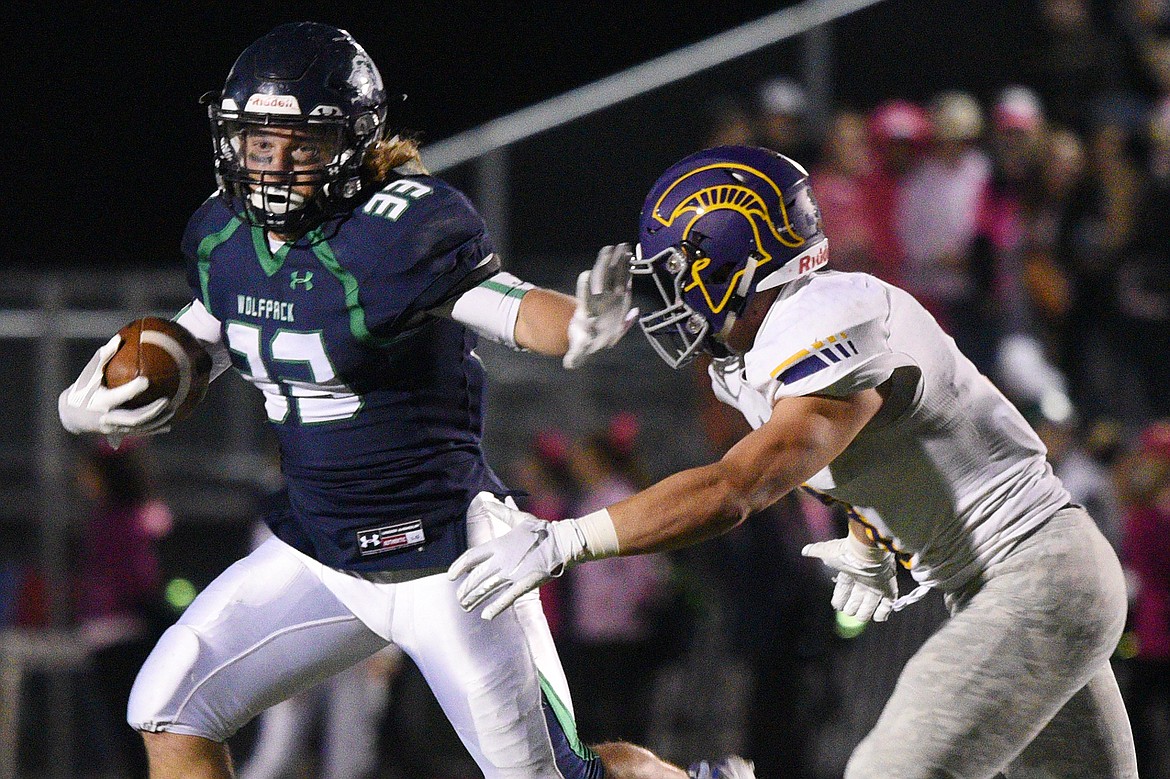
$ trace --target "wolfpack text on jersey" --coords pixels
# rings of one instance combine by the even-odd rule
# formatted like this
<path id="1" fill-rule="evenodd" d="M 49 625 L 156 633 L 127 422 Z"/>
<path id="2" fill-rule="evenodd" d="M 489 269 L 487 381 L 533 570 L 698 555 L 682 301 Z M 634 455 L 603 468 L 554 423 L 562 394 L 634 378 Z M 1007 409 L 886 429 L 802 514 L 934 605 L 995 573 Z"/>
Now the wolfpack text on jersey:
<path id="1" fill-rule="evenodd" d="M 237 311 L 239 315 L 260 318 L 273 319 L 284 322 L 295 322 L 293 310 L 295 304 L 291 302 L 273 300 L 246 295 L 237 295 Z"/>
<path id="2" fill-rule="evenodd" d="M 191 219 L 182 242 L 196 303 L 178 319 L 195 332 L 212 320 L 220 351 L 242 375 L 264 393 L 266 414 L 279 440 L 288 496 L 287 507 L 266 517 L 278 537 L 328 566 L 358 570 L 437 569 L 446 566 L 466 547 L 465 515 L 472 498 L 482 490 L 503 496 L 507 491 L 487 465 L 481 448 L 484 370 L 472 353 L 478 336 L 459 322 L 426 314 L 499 270 L 482 220 L 464 195 L 430 176 L 401 176 L 353 208 L 290 244 L 270 245 L 263 231 L 230 211 L 219 196 L 207 200 Z"/>

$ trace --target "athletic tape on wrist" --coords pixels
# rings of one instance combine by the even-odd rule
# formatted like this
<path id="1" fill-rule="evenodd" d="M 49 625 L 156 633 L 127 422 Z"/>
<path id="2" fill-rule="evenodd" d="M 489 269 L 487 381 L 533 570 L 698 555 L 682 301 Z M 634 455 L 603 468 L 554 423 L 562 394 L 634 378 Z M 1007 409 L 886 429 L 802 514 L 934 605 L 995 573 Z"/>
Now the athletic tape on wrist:
<path id="1" fill-rule="evenodd" d="M 585 539 L 585 555 L 587 559 L 595 559 L 614 556 L 618 555 L 620 551 L 618 538 L 610 515 L 607 509 L 602 509 L 574 520 Z"/>

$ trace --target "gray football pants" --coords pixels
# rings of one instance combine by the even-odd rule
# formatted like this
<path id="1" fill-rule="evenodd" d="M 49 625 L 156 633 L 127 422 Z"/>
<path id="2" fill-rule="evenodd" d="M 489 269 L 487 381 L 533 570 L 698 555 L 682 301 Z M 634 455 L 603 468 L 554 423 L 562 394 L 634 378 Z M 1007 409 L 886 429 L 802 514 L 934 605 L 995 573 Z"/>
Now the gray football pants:
<path id="1" fill-rule="evenodd" d="M 967 588 L 946 598 L 953 616 L 910 658 L 876 725 L 850 757 L 845 779 L 989 779 L 1002 771 L 1010 779 L 1137 779 L 1132 734 L 1109 660 L 1123 629 L 1126 612 L 1126 587 L 1116 555 L 1083 508 L 1061 510 Z"/>

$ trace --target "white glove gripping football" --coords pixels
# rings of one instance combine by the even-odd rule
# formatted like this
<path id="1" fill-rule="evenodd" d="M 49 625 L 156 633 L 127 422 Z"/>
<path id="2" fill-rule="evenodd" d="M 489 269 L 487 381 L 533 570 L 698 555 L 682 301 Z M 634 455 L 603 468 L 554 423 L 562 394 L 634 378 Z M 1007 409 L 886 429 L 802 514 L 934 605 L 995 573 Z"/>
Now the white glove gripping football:
<path id="1" fill-rule="evenodd" d="M 449 567 L 448 578 L 452 580 L 467 575 L 455 593 L 464 611 L 471 611 L 497 591 L 504 591 L 484 608 L 481 617 L 489 620 L 506 610 L 519 598 L 552 578 L 560 576 L 569 566 L 582 561 L 616 554 L 618 550 L 616 534 L 607 510 L 603 509 L 581 518 L 548 522 L 500 503 L 487 503 L 484 509 L 513 528 L 501 536 L 467 550 Z"/>
<path id="2" fill-rule="evenodd" d="M 806 545 L 801 551 L 804 556 L 818 558 L 829 568 L 837 572 L 834 578 L 836 582 L 832 599 L 833 608 L 863 622 L 871 621 L 884 622 L 893 610 L 898 597 L 895 556 L 890 552 L 878 547 L 868 546 L 851 534 L 846 538 Z"/>
<path id="3" fill-rule="evenodd" d="M 102 382 L 104 368 L 121 345 L 121 336 L 115 335 L 93 355 L 73 384 L 61 393 L 58 404 L 59 417 L 65 429 L 73 434 L 96 433 L 106 435 L 115 448 L 125 435 L 144 436 L 167 432 L 173 411 L 168 408 L 168 398 L 160 398 L 140 408 L 124 409 L 119 407 L 147 389 L 149 382 L 147 378 L 140 376 L 116 388 L 105 387 Z"/>
<path id="4" fill-rule="evenodd" d="M 599 350 L 610 347 L 617 343 L 637 318 L 638 310 L 630 308 L 632 300 L 630 262 L 634 252 L 628 242 L 601 248 L 591 270 L 584 271 L 578 276 L 576 288 L 576 309 L 570 321 L 567 332 L 569 345 L 563 360 L 564 368 L 575 369 L 590 355 Z"/>

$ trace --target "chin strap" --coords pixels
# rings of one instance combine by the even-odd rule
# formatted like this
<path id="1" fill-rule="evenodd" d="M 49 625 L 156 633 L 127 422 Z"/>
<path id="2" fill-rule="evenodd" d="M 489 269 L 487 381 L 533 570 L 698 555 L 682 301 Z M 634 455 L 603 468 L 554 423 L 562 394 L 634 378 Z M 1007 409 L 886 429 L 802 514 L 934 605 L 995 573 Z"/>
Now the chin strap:
<path id="1" fill-rule="evenodd" d="M 759 257 L 753 252 L 748 258 L 742 275 L 734 293 L 734 305 L 729 303 L 730 310 L 727 314 L 722 326 L 719 331 L 711 336 L 717 343 L 725 339 L 733 327 L 746 303 L 756 271 L 759 265 Z M 730 353 L 726 346 L 720 343 L 721 348 Z"/>
<path id="2" fill-rule="evenodd" d="M 754 253 L 749 256 L 739 283 L 736 289 L 735 294 L 742 299 L 746 299 L 759 264 L 759 257 Z"/>
<path id="3" fill-rule="evenodd" d="M 718 332 L 711 335 L 711 338 L 716 340 L 721 343 L 726 339 L 737 319 L 737 314 L 733 311 L 727 314 L 721 328 Z"/>

